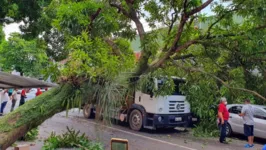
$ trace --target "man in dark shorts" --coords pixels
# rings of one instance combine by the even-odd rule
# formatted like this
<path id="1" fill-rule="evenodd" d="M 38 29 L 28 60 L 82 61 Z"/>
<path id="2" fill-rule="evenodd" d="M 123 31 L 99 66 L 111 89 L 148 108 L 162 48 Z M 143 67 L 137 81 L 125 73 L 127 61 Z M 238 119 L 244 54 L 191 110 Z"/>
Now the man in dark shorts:
<path id="1" fill-rule="evenodd" d="M 219 138 L 220 143 L 227 144 L 229 143 L 226 140 L 226 128 L 229 117 L 229 113 L 226 107 L 227 103 L 227 101 L 225 97 L 222 97 L 220 101 L 220 103 L 218 109 L 219 124 L 220 130 L 220 140 Z"/>
<path id="2" fill-rule="evenodd" d="M 246 137 L 247 135 L 248 140 L 248 144 L 245 145 L 245 148 L 250 148 L 254 147 L 253 140 L 254 142 L 254 132 L 253 134 L 254 128 L 254 110 L 251 104 L 250 105 L 250 100 L 248 99 L 245 100 L 245 105 L 243 107 L 241 111 L 241 114 L 238 115 L 243 117 L 244 125 L 244 133 Z"/>

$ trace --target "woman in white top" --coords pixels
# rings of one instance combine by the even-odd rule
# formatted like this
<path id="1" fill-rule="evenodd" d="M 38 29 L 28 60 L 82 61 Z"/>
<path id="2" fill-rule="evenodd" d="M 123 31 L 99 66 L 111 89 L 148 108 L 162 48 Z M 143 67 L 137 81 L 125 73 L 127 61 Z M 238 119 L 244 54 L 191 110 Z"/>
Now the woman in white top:
<path id="1" fill-rule="evenodd" d="M 2 116 L 5 107 L 7 103 L 9 98 L 8 94 L 8 90 L 6 89 L 4 89 L 4 90 L 0 92 L 1 104 L 0 116 L 1 114 Z"/>
<path id="2" fill-rule="evenodd" d="M 18 89 L 14 89 L 14 90 L 11 97 L 12 97 L 12 100 L 11 111 L 10 111 L 11 113 L 14 109 L 17 99 L 18 94 L 17 93 Z"/>

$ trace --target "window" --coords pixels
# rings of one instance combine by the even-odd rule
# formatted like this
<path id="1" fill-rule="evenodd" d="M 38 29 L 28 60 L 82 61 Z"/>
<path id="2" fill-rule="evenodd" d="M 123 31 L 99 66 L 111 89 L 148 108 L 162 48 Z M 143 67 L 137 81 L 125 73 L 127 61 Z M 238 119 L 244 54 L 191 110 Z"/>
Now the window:
<path id="1" fill-rule="evenodd" d="M 266 113 L 263 111 L 257 108 L 254 108 L 254 117 L 260 119 L 266 120 Z"/>
<path id="2" fill-rule="evenodd" d="M 154 79 L 152 78 L 150 78 L 148 83 L 147 81 L 145 85 L 140 88 L 142 88 L 141 91 L 146 94 L 149 94 L 152 98 L 153 96 L 154 83 Z"/>
<path id="3" fill-rule="evenodd" d="M 175 90 L 172 95 L 184 95 L 180 90 L 180 85 L 186 82 L 183 80 L 173 79 L 175 84 Z"/>
<path id="4" fill-rule="evenodd" d="M 181 84 L 185 83 L 185 80 L 179 79 L 174 79 L 176 78 L 172 79 L 175 85 L 175 88 L 172 94 L 170 95 L 184 95 L 180 90 L 180 88 Z M 167 79 L 163 78 L 157 80 L 158 85 L 158 89 L 162 89 L 164 86 L 164 88 L 168 86 L 169 83 L 168 83 Z"/>
<path id="5" fill-rule="evenodd" d="M 228 111 L 229 111 L 229 113 L 237 114 L 241 113 L 242 107 L 243 106 L 235 106 L 231 107 Z"/>

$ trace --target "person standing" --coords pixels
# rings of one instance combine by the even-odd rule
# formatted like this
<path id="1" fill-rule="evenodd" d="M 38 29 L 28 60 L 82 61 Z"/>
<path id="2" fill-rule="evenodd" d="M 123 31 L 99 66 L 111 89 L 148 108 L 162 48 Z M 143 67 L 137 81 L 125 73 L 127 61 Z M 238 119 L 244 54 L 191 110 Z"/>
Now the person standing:
<path id="1" fill-rule="evenodd" d="M 8 90 L 8 95 L 10 98 L 11 100 L 12 98 L 13 89 L 12 88 Z"/>
<path id="2" fill-rule="evenodd" d="M 245 148 L 250 148 L 254 147 L 254 143 L 253 145 L 254 139 L 254 132 L 253 134 L 254 128 L 254 110 L 251 104 L 250 105 L 250 100 L 248 99 L 247 98 L 244 102 L 245 104 L 242 109 L 240 114 L 238 115 L 242 117 L 243 117 L 244 129 L 244 133 L 246 137 L 247 135 L 248 140 L 248 144 L 245 145 Z"/>
<path id="3" fill-rule="evenodd" d="M 23 105 L 25 103 L 26 95 L 26 89 L 22 89 L 20 101 L 19 106 Z"/>
<path id="4" fill-rule="evenodd" d="M 220 103 L 218 107 L 218 114 L 219 120 L 218 124 L 219 122 L 220 134 L 220 140 L 219 138 L 220 143 L 228 144 L 228 142 L 226 140 L 226 128 L 229 117 L 229 113 L 226 107 L 227 103 L 227 101 L 225 97 L 223 97 L 220 99 Z"/>
<path id="5" fill-rule="evenodd" d="M 36 94 L 36 96 L 38 96 L 42 94 L 41 90 L 42 89 L 38 88 Z"/>
<path id="6" fill-rule="evenodd" d="M 18 89 L 15 88 L 13 92 L 11 97 L 12 97 L 11 101 L 12 100 L 11 110 L 9 111 L 12 112 L 13 111 L 16 104 L 18 94 L 17 93 Z"/>
<path id="7" fill-rule="evenodd" d="M 1 97 L 1 106 L 0 115 L 2 116 L 4 111 L 4 107 L 5 108 L 9 98 L 8 94 L 8 90 L 7 89 L 3 89 L 5 90 L 1 91 L 0 95 Z"/>

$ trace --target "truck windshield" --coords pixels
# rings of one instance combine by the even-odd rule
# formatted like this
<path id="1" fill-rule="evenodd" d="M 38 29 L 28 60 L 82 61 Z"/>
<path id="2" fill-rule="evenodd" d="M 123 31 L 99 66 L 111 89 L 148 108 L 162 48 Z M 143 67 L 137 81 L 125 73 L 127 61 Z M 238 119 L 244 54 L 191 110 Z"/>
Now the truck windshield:
<path id="1" fill-rule="evenodd" d="M 180 90 L 180 86 L 184 83 L 186 82 L 183 80 L 177 79 L 173 79 L 175 84 L 175 91 L 171 94 L 174 95 L 184 95 Z"/>
<path id="2" fill-rule="evenodd" d="M 175 88 L 172 94 L 170 95 L 184 95 L 180 90 L 180 85 L 184 83 L 185 83 L 185 81 L 181 79 L 173 79 L 175 86 Z M 165 79 L 162 79 L 158 80 L 158 88 L 160 89 L 163 85 L 165 83 L 164 80 Z"/>

